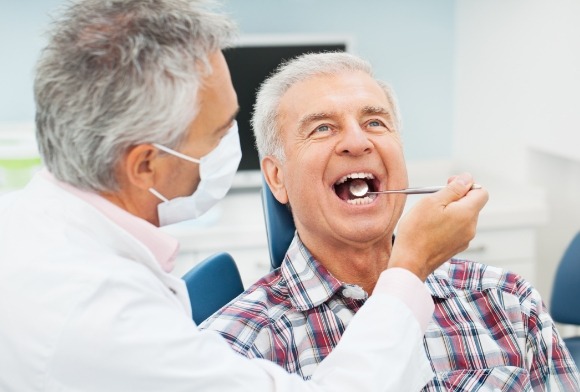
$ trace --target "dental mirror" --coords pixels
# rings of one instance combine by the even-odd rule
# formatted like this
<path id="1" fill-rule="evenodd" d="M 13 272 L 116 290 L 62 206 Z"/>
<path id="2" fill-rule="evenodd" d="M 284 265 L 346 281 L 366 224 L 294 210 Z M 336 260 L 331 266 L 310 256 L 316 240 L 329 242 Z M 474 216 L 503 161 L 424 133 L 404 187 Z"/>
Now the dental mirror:
<path id="1" fill-rule="evenodd" d="M 435 186 L 414 188 L 410 188 L 398 190 L 389 190 L 379 191 L 373 192 L 369 191 L 368 185 L 365 180 L 357 179 L 352 181 L 349 187 L 349 191 L 353 196 L 358 197 L 363 197 L 367 195 L 374 194 L 387 194 L 391 193 L 408 194 L 421 194 L 434 193 L 446 187 L 444 186 Z M 483 187 L 478 184 L 473 184 L 471 189 L 480 189 Z"/>
<path id="2" fill-rule="evenodd" d="M 359 179 L 355 179 L 350 183 L 349 190 L 352 195 L 358 197 L 362 197 L 368 193 L 369 189 L 368 185 L 365 180 Z"/>

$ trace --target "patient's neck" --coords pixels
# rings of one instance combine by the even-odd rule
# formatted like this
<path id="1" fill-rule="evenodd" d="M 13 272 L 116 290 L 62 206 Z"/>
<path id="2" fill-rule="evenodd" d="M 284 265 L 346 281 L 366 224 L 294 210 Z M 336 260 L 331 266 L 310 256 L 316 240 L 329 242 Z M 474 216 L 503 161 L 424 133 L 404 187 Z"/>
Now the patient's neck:
<path id="1" fill-rule="evenodd" d="M 344 283 L 355 284 L 361 287 L 370 295 L 373 291 L 377 281 L 380 275 L 387 267 L 392 247 L 390 238 L 387 240 L 375 243 L 370 246 L 326 246 L 311 247 L 304 243 L 315 259 L 321 264 L 336 278 Z"/>

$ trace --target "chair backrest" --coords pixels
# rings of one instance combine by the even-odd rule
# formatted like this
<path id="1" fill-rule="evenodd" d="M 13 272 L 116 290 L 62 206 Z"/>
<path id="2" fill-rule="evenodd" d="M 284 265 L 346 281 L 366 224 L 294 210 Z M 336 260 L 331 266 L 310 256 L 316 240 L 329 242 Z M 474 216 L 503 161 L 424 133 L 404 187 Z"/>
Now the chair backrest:
<path id="1" fill-rule="evenodd" d="M 270 256 L 271 269 L 275 269 L 279 267 L 284 259 L 287 250 L 294 236 L 295 230 L 295 225 L 290 211 L 287 205 L 282 204 L 275 198 L 265 180 L 263 180 L 261 196 L 267 234 L 267 239 Z"/>
<path id="2" fill-rule="evenodd" d="M 580 325 L 580 231 L 573 239 L 566 250 L 559 264 L 553 286 L 550 309 L 553 319 L 559 323 Z"/>
<path id="3" fill-rule="evenodd" d="M 192 312 L 192 317 L 194 321 L 198 325 L 223 306 L 243 292 L 244 289 L 240 274 L 233 258 L 229 253 L 223 252 L 210 256 L 196 265 L 182 277 L 186 284 L 188 290 Z"/>

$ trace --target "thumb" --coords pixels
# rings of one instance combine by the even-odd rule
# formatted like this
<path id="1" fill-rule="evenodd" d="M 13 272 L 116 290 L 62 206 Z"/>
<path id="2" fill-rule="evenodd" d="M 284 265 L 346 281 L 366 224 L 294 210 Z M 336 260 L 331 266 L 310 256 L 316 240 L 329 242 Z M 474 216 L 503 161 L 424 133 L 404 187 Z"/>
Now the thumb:
<path id="1" fill-rule="evenodd" d="M 446 187 L 440 191 L 436 193 L 437 196 L 443 203 L 445 205 L 458 200 L 465 196 L 469 191 L 474 182 L 473 178 L 470 174 L 466 173 L 462 173 L 462 174 L 452 177 L 449 181 Z"/>

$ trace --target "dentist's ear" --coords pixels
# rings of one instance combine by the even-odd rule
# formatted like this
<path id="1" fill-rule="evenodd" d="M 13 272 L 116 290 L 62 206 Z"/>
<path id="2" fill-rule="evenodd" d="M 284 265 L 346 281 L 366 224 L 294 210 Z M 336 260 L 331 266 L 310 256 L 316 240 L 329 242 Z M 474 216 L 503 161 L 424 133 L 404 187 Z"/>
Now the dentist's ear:
<path id="1" fill-rule="evenodd" d="M 286 189 L 284 183 L 284 174 L 279 161 L 277 158 L 271 156 L 267 156 L 262 159 L 261 165 L 261 169 L 265 179 L 271 191 L 274 196 L 280 203 L 284 204 L 288 204 L 288 197 Z"/>
<path id="2" fill-rule="evenodd" d="M 151 188 L 155 188 L 159 186 L 159 180 L 163 178 L 163 168 L 168 165 L 167 160 L 155 147 L 150 144 L 143 144 L 129 147 L 116 164 L 114 171 L 119 185 L 119 190 L 112 192 L 104 192 L 100 193 L 103 197 L 134 215 L 146 220 L 152 224 L 158 226 L 159 222 L 157 210 L 157 206 L 161 201 L 148 190 Z"/>
<path id="3" fill-rule="evenodd" d="M 123 161 L 119 166 L 120 174 L 128 184 L 143 190 L 147 190 L 155 185 L 156 172 L 159 175 L 158 171 L 162 169 L 161 167 L 166 163 L 164 159 L 160 159 L 161 157 L 158 150 L 150 144 L 140 144 L 129 148 L 122 160 Z"/>

